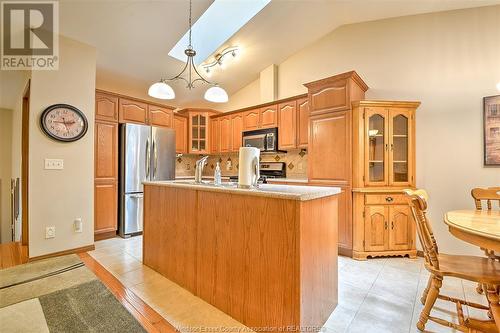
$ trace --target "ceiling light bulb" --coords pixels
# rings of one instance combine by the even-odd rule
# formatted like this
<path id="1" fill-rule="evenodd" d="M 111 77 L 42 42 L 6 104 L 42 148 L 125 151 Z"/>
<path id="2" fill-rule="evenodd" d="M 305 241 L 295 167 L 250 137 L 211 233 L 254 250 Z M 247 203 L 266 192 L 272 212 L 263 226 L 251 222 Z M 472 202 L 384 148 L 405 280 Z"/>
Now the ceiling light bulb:
<path id="1" fill-rule="evenodd" d="M 497 90 L 500 91 L 500 82 L 498 82 L 496 86 Z"/>
<path id="2" fill-rule="evenodd" d="M 174 99 L 175 97 L 175 93 L 171 87 L 167 84 L 164 82 L 158 82 L 151 85 L 148 91 L 148 95 L 155 98 L 162 99 Z"/>
<path id="3" fill-rule="evenodd" d="M 220 103 L 224 103 L 228 101 L 228 95 L 226 91 L 222 88 L 217 86 L 216 86 L 209 88 L 205 93 L 204 98 L 209 101 L 211 102 Z"/>

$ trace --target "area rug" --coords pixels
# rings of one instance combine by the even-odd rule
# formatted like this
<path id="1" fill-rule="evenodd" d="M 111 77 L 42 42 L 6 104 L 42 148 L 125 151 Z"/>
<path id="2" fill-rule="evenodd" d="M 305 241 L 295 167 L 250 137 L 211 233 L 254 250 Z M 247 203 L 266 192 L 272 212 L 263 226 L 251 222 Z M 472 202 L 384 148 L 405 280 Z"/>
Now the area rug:
<path id="1" fill-rule="evenodd" d="M 114 296 L 83 263 L 76 254 L 61 257 L 53 258 L 0 270 L 0 332 L 121 332 L 146 332 L 136 319 L 130 314 Z"/>

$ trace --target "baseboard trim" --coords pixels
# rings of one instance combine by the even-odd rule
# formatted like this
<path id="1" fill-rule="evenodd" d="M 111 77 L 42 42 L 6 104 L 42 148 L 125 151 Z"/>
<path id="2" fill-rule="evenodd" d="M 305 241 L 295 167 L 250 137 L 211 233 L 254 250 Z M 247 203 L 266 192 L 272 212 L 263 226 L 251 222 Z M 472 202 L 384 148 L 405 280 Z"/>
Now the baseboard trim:
<path id="1" fill-rule="evenodd" d="M 352 249 L 348 249 L 340 247 L 338 249 L 338 255 L 349 257 L 353 258 L 352 257 L 353 253 Z"/>
<path id="2" fill-rule="evenodd" d="M 97 241 L 106 239 L 113 238 L 117 236 L 116 230 L 115 230 L 107 232 L 99 233 L 94 234 L 94 241 Z"/>
<path id="3" fill-rule="evenodd" d="M 43 255 L 34 257 L 28 259 L 29 262 L 45 259 L 55 257 L 71 254 L 73 254 L 91 251 L 95 250 L 95 245 L 93 244 L 91 245 L 85 246 L 77 248 L 61 251 Z"/>

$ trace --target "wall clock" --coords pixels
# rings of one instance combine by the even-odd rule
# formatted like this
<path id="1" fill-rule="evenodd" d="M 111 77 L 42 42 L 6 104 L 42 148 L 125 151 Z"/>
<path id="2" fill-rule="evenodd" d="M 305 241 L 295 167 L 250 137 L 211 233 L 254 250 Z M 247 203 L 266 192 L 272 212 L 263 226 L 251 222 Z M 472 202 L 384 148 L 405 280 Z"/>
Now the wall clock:
<path id="1" fill-rule="evenodd" d="M 40 120 L 43 131 L 50 137 L 58 141 L 67 142 L 71 142 L 76 141 L 83 137 L 86 133 L 88 128 L 88 122 L 84 114 L 80 110 L 73 106 L 65 104 L 56 104 L 50 106 L 43 111 Z"/>

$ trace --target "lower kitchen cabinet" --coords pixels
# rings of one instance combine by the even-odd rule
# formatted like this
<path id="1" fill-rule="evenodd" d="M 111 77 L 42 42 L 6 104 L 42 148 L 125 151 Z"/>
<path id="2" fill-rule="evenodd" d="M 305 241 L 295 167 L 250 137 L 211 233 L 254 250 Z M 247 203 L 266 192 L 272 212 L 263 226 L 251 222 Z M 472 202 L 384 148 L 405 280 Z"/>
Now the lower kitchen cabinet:
<path id="1" fill-rule="evenodd" d="M 353 238 L 353 257 L 356 259 L 365 259 L 369 257 L 389 256 L 398 255 L 402 256 L 407 255 L 411 258 L 416 257 L 415 226 L 409 205 L 408 199 L 402 194 L 402 190 L 393 190 L 386 193 L 379 192 L 375 193 L 370 193 L 354 191 Z"/>
<path id="2" fill-rule="evenodd" d="M 94 197 L 94 234 L 96 240 L 109 237 L 116 234 L 118 218 L 118 194 L 117 181 L 101 181 L 95 180 Z"/>

